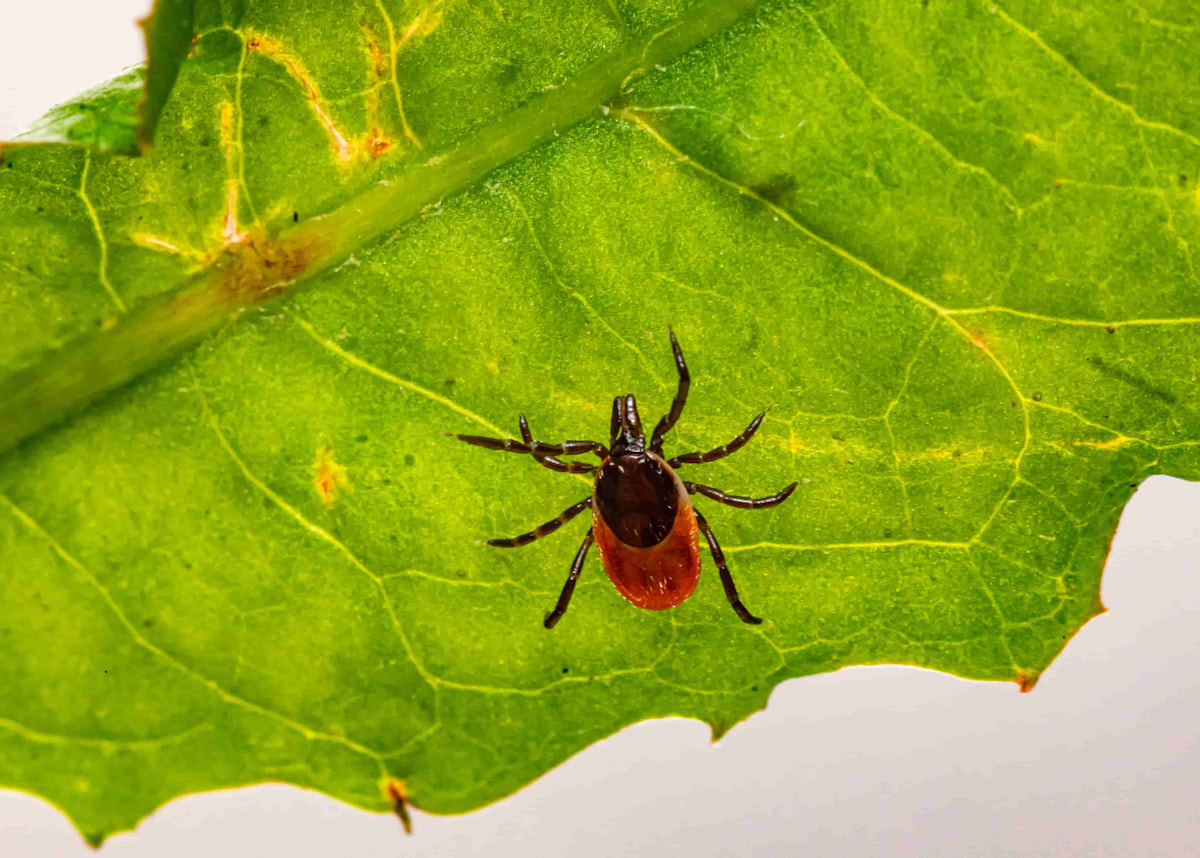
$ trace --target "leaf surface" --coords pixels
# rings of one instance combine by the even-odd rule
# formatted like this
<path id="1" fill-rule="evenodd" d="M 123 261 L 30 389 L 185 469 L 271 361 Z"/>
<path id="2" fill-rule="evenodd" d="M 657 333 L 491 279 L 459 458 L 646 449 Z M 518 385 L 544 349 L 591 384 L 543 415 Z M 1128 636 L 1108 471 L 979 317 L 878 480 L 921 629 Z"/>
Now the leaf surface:
<path id="1" fill-rule="evenodd" d="M 1029 688 L 1077 629 L 1100 610 L 1099 577 L 1120 511 L 1140 480 L 1157 473 L 1200 479 L 1200 292 L 1192 258 L 1200 221 L 1195 13 L 1181 3 L 1132 10 L 1119 3 L 871 4 L 620 2 L 488 4 L 377 2 L 348 12 L 341 3 L 199 3 L 196 41 L 163 114 L 153 153 L 135 161 L 63 146 L 9 148 L 0 167 L 0 304 L 10 336 L 1 339 L 0 474 L 0 757 L 5 783 L 52 799 L 96 842 L 180 793 L 280 779 L 371 809 L 386 809 L 390 777 L 424 810 L 462 813 L 508 794 L 593 741 L 640 719 L 680 714 L 706 720 L 718 735 L 762 706 L 778 681 L 855 664 L 906 663 Z M 527 531 L 589 493 L 587 481 L 452 441 L 443 432 L 513 435 L 522 409 L 539 438 L 603 437 L 612 395 L 635 391 L 649 422 L 674 394 L 666 325 L 674 324 L 693 372 L 692 397 L 667 451 L 715 448 L 771 405 L 761 432 L 738 456 L 682 475 L 741 494 L 766 494 L 801 479 L 792 501 L 750 514 L 698 501 L 725 547 L 746 604 L 768 622 L 744 627 L 729 609 L 708 556 L 696 596 L 671 612 L 639 612 L 621 600 L 592 556 L 566 617 L 552 633 L 543 629 L 585 524 L 515 552 L 488 548 L 484 539 Z"/>

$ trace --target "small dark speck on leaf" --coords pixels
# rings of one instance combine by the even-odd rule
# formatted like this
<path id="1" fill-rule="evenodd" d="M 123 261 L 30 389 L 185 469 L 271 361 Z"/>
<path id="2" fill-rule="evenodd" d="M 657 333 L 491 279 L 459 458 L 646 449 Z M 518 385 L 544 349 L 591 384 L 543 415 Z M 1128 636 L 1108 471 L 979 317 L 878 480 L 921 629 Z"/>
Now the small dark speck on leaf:
<path id="1" fill-rule="evenodd" d="M 364 443 L 368 440 L 368 436 L 365 434 L 361 434 L 355 437 L 356 442 L 360 443 Z"/>
<path id="2" fill-rule="evenodd" d="M 212 144 L 212 138 L 210 134 L 205 134 L 200 138 L 198 142 L 200 147 L 210 147 Z"/>
<path id="3" fill-rule="evenodd" d="M 456 573 L 457 577 L 462 578 L 466 578 L 468 573 L 464 570 L 458 570 Z"/>
<path id="4" fill-rule="evenodd" d="M 1117 329 L 1113 326 L 1107 326 L 1106 328 L 1106 332 L 1110 334 L 1115 334 Z"/>
<path id="5" fill-rule="evenodd" d="M 834 432 L 830 434 L 832 439 L 839 442 L 844 441 L 844 437 L 839 432 Z"/>
<path id="6" fill-rule="evenodd" d="M 789 174 L 779 174 L 762 183 L 749 185 L 750 189 L 758 196 L 776 205 L 783 205 L 796 186 L 796 177 Z"/>
<path id="7" fill-rule="evenodd" d="M 883 533 L 884 538 L 889 540 L 892 536 L 892 531 L 889 529 L 885 529 Z"/>
<path id="8" fill-rule="evenodd" d="M 298 212 L 294 211 L 292 215 L 292 219 L 294 223 L 298 223 L 299 219 L 299 217 Z"/>
<path id="9" fill-rule="evenodd" d="M 455 379 L 453 378 L 447 378 L 444 382 L 446 386 L 453 386 L 455 383 Z"/>
<path id="10" fill-rule="evenodd" d="M 1037 402 L 1041 402 L 1043 398 L 1041 392 L 1035 392 L 1032 397 L 1033 401 Z"/>
<path id="11" fill-rule="evenodd" d="M 411 454 L 406 454 L 404 458 L 405 465 L 411 466 L 415 464 L 415 457 Z"/>
<path id="12" fill-rule="evenodd" d="M 1136 489 L 1139 485 L 1135 482 L 1129 483 L 1129 487 L 1132 488 Z"/>
<path id="13" fill-rule="evenodd" d="M 1010 405 L 1014 408 L 1018 407 L 1018 403 L 1015 399 L 1010 401 Z"/>
<path id="14" fill-rule="evenodd" d="M 755 692 L 758 690 L 758 686 L 756 685 L 752 686 L 751 686 L 750 690 L 753 692 Z"/>
<path id="15" fill-rule="evenodd" d="M 565 674 L 567 674 L 569 672 L 569 668 L 567 667 L 563 667 L 562 669 L 562 673 Z"/>
<path id="16" fill-rule="evenodd" d="M 962 451 L 957 449 L 952 452 L 952 457 L 954 458 L 958 458 L 962 456 Z"/>
<path id="17" fill-rule="evenodd" d="M 1062 182 L 1060 181 L 1055 181 L 1053 185 L 1054 190 L 1059 190 L 1062 186 Z"/>
<path id="18" fill-rule="evenodd" d="M 270 120 L 268 116 L 264 115 L 260 115 L 257 120 L 258 127 L 265 127 L 269 126 Z"/>
<path id="19" fill-rule="evenodd" d="M 1185 174 L 1179 174 L 1179 182 L 1181 186 L 1186 188 L 1188 184 L 1188 176 Z"/>
<path id="20" fill-rule="evenodd" d="M 153 625 L 153 619 L 148 618 L 142 621 L 142 626 L 145 628 L 151 628 Z"/>

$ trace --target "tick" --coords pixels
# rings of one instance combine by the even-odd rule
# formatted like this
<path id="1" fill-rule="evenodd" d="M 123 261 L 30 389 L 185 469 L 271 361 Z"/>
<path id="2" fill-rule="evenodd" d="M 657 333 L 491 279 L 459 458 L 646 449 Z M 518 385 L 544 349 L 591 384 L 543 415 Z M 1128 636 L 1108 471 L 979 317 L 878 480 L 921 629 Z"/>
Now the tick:
<path id="1" fill-rule="evenodd" d="M 519 418 L 522 441 L 456 434 L 459 440 L 492 450 L 531 455 L 536 462 L 559 473 L 594 473 L 593 492 L 550 521 L 527 533 L 511 538 L 488 540 L 491 546 L 506 548 L 522 547 L 555 531 L 587 509 L 592 511 L 592 525 L 578 550 L 555 608 L 545 617 L 544 626 L 551 630 L 566 612 L 589 549 L 594 541 L 607 574 L 622 596 L 637 607 L 661 611 L 681 604 L 694 592 L 701 571 L 698 533 L 704 534 L 730 604 L 744 623 L 761 624 L 741 602 L 723 553 L 705 516 L 692 506 L 690 496 L 695 493 L 739 509 L 772 508 L 787 499 L 798 485 L 794 482 L 770 497 L 751 498 L 728 494 L 716 488 L 679 479 L 675 470 L 682 466 L 708 463 L 730 455 L 748 443 L 761 425 L 766 412 L 757 414 L 746 429 L 729 443 L 707 452 L 690 452 L 666 460 L 663 453 L 664 437 L 682 415 L 690 385 L 689 371 L 674 332 L 669 336 L 680 381 L 669 412 L 657 422 L 648 446 L 633 393 L 613 400 L 609 446 L 590 440 L 569 440 L 555 445 L 534 440 L 523 412 Z M 599 465 L 558 457 L 593 454 L 601 460 Z"/>

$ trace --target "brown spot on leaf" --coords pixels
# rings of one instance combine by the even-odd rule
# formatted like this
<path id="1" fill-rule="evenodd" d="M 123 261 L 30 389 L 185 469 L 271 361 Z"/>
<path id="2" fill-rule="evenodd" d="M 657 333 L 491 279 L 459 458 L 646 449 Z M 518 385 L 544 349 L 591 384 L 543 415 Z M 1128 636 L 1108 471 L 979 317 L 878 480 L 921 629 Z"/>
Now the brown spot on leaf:
<path id="1" fill-rule="evenodd" d="M 230 298 L 242 303 L 269 299 L 284 292 L 302 274 L 308 269 L 317 254 L 317 248 L 312 239 L 301 241 L 293 239 L 272 239 L 260 234 L 247 234 L 242 241 L 227 248 L 223 258 L 219 263 L 221 289 Z"/>
<path id="2" fill-rule="evenodd" d="M 385 154 L 393 148 L 393 143 L 391 139 L 385 135 L 381 129 L 375 128 L 368 135 L 366 139 L 366 150 L 368 154 L 372 159 L 380 157 Z"/>
<path id="3" fill-rule="evenodd" d="M 318 449 L 313 465 L 314 479 L 314 487 L 318 495 L 326 506 L 333 505 L 341 491 L 350 489 L 350 483 L 346 468 L 335 460 L 332 446 L 328 444 L 322 444 Z"/>

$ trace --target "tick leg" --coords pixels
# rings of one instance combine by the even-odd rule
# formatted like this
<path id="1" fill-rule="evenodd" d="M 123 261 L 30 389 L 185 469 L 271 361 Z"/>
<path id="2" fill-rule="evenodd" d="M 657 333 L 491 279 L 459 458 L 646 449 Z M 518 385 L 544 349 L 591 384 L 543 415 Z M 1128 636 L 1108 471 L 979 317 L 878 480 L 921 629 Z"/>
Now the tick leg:
<path id="1" fill-rule="evenodd" d="M 740 509 L 759 509 L 772 507 L 781 503 L 789 497 L 798 485 L 795 481 L 777 494 L 762 498 L 752 498 L 728 494 L 718 489 L 705 485 L 684 481 L 684 485 L 689 494 L 700 494 L 721 503 Z"/>
<path id="2" fill-rule="evenodd" d="M 551 630 L 566 612 L 574 591 L 576 583 L 586 558 L 587 552 L 593 541 L 593 529 L 589 529 L 573 562 L 566 582 L 554 609 L 544 620 L 544 627 Z"/>
<path id="3" fill-rule="evenodd" d="M 558 517 L 539 526 L 532 531 L 513 538 L 500 538 L 488 540 L 488 544 L 495 547 L 511 548 L 523 546 L 550 534 L 588 508 L 591 503 L 591 496 L 575 504 L 563 511 Z"/>
<path id="4" fill-rule="evenodd" d="M 766 412 L 760 412 L 753 420 L 747 429 L 729 443 L 707 452 L 695 452 L 683 454 L 670 459 L 668 463 L 672 468 L 676 468 L 683 464 L 701 464 L 711 462 L 733 454 L 746 444 L 753 437 L 765 417 Z"/>
<path id="5" fill-rule="evenodd" d="M 493 450 L 528 454 L 532 453 L 532 449 L 527 445 L 514 439 L 499 439 L 487 437 L 449 433 L 445 433 L 469 444 Z"/>
<path id="6" fill-rule="evenodd" d="M 690 385 L 690 375 L 676 337 L 670 330 L 670 339 L 679 377 L 677 392 L 672 403 L 669 413 L 660 419 L 652 434 L 650 449 L 661 456 L 662 445 L 665 435 L 675 424 L 679 418 L 685 405 Z"/>
<path id="7" fill-rule="evenodd" d="M 704 516 L 698 511 L 694 511 L 698 526 L 705 537 L 719 572 L 726 596 L 734 610 L 742 621 L 748 624 L 762 624 L 762 619 L 752 615 L 741 602 L 723 553 L 712 530 Z"/>
<path id="8" fill-rule="evenodd" d="M 520 430 L 524 441 L 530 448 L 534 456 L 540 458 L 548 458 L 547 453 L 559 453 L 563 455 L 577 455 L 592 452 L 602 459 L 608 456 L 608 450 L 604 445 L 598 442 L 587 440 L 570 440 L 557 445 L 553 445 L 533 440 L 525 414 L 519 413 Z"/>
<path id="9" fill-rule="evenodd" d="M 602 457 L 608 454 L 606 448 L 598 442 L 585 440 L 572 440 L 557 444 L 547 444 L 535 441 L 529 444 L 513 439 L 500 439 L 478 436 L 448 433 L 447 434 L 469 444 L 493 450 L 533 455 L 539 459 L 555 455 L 576 455 L 593 452 Z"/>
<path id="10" fill-rule="evenodd" d="M 589 473 L 597 470 L 597 466 L 576 462 L 565 462 L 559 459 L 534 452 L 534 458 L 541 464 L 552 470 L 562 473 Z M 525 415 L 521 412 L 519 416 L 520 430 L 524 443 L 533 449 L 539 444 L 533 440 Z"/>

